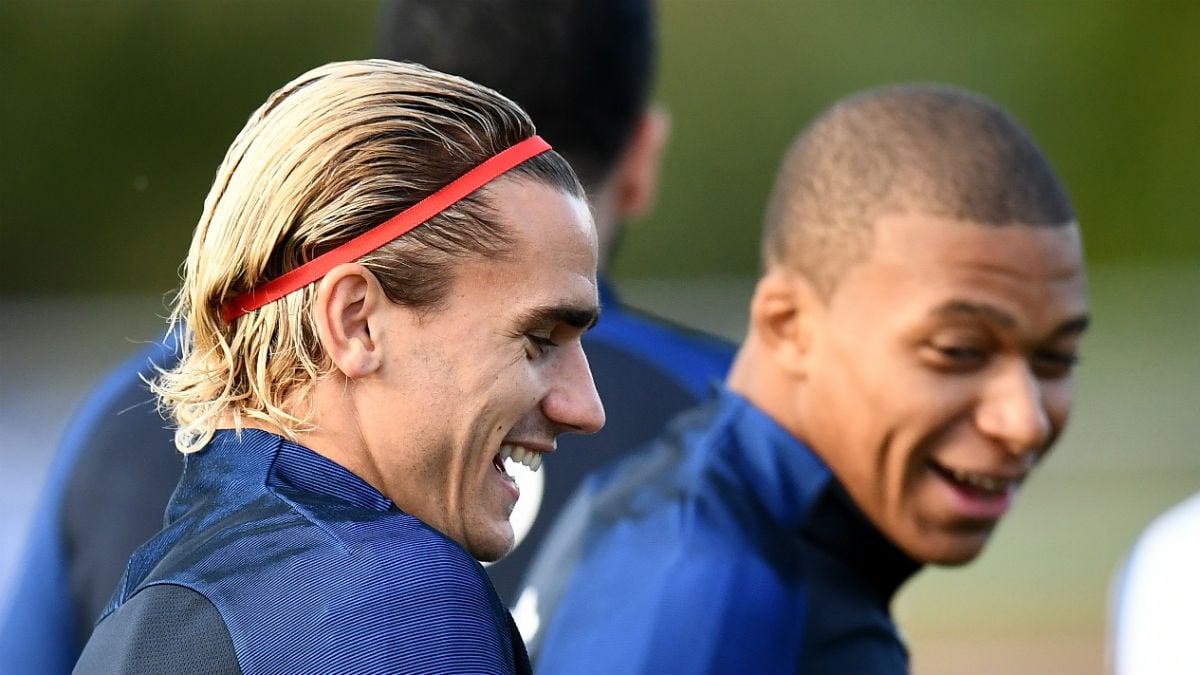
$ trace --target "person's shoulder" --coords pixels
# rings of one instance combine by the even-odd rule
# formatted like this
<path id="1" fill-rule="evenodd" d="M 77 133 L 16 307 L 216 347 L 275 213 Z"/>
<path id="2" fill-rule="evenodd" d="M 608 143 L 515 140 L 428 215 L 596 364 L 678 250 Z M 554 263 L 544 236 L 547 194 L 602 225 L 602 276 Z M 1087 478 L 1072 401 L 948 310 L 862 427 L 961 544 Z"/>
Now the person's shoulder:
<path id="1" fill-rule="evenodd" d="M 737 468 L 729 466 L 725 459 L 726 447 L 736 442 L 732 427 L 734 420 L 725 396 L 715 396 L 678 414 L 654 440 L 613 464 L 593 473 L 578 494 L 591 501 L 591 511 L 604 517 L 642 520 L 650 512 L 662 509 L 682 509 L 696 512 L 674 523 L 680 527 L 712 522 L 713 516 L 734 509 L 751 496 L 750 488 Z"/>
<path id="2" fill-rule="evenodd" d="M 479 563 L 460 546 L 413 517 L 397 511 L 364 514 L 362 509 L 347 509 L 347 515 L 324 511 L 318 520 L 298 510 L 279 509 L 246 530 L 251 534 L 239 545 L 212 554 L 227 562 L 222 567 L 210 559 L 201 562 L 202 576 L 194 568 L 171 577 L 172 582 L 190 585 L 212 602 L 230 629 L 239 654 L 266 669 L 284 672 L 299 669 L 361 670 L 365 672 L 452 672 L 460 660 L 483 672 L 502 670 L 506 653 L 512 652 L 503 610 Z"/>
<path id="3" fill-rule="evenodd" d="M 185 586 L 163 583 L 147 586 L 131 597 L 119 611 L 108 616 L 97 625 L 91 638 L 84 648 L 74 670 L 80 673 L 107 672 L 215 672 L 234 673 L 241 672 L 229 631 L 219 611 L 203 594 Z"/>
<path id="4" fill-rule="evenodd" d="M 1180 607 L 1200 602 L 1200 583 L 1193 583 L 1195 566 L 1200 563 L 1200 492 L 1158 515 L 1141 533 L 1129 553 L 1123 567 L 1118 589 L 1124 597 L 1120 598 L 1122 611 L 1130 612 L 1143 611 L 1150 602 L 1158 603 L 1157 611 L 1164 614 L 1163 607 L 1169 605 Z"/>
<path id="5" fill-rule="evenodd" d="M 675 323 L 661 317 L 621 305 L 606 307 L 601 319 L 594 328 L 585 335 L 585 345 L 602 345 L 636 359 L 643 366 L 667 374 L 685 388 L 697 399 L 705 398 L 714 381 L 723 379 L 735 353 L 735 345 L 723 338 Z"/>
<path id="6" fill-rule="evenodd" d="M 156 376 L 159 368 L 171 367 L 178 357 L 175 341 L 169 335 L 159 341 L 151 342 L 110 371 L 87 395 L 72 417 L 60 444 L 60 453 L 73 457 L 83 448 L 95 445 L 97 434 L 110 434 L 109 429 L 141 423 L 141 417 L 130 413 L 147 411 L 157 417 L 153 397 L 146 381 Z"/>
<path id="7" fill-rule="evenodd" d="M 384 657 L 396 671 L 467 672 L 474 668 L 484 673 L 509 668 L 506 661 L 511 660 L 511 641 L 505 612 L 480 563 L 456 542 L 409 515 L 393 512 L 356 536 L 341 541 L 352 544 L 352 552 L 327 595 L 328 621 L 317 633 L 346 636 L 353 645 L 367 640 L 375 647 L 358 657 L 374 669 L 378 664 L 369 661 L 377 656 Z M 341 668 L 345 661 L 330 661 Z"/>
<path id="8" fill-rule="evenodd" d="M 609 548 L 588 559 L 573 578 L 561 603 L 548 616 L 549 622 L 540 649 L 539 668 L 551 672 L 720 672 L 743 669 L 747 672 L 770 672 L 791 667 L 798 652 L 797 641 L 804 617 L 801 589 L 756 551 L 726 540 L 723 545 L 710 545 L 706 544 L 656 547 L 651 543 L 635 551 L 622 546 Z"/>
<path id="9" fill-rule="evenodd" d="M 1114 579 L 1109 641 L 1114 672 L 1119 674 L 1149 672 L 1194 672 L 1199 663 L 1190 646 L 1196 609 L 1200 604 L 1200 582 L 1196 581 L 1195 571 L 1200 562 L 1200 493 L 1197 493 L 1157 517 L 1141 534 Z"/>
<path id="10" fill-rule="evenodd" d="M 363 592 L 373 598 L 369 605 L 385 612 L 409 613 L 418 618 L 423 611 L 432 610 L 485 618 L 490 621 L 499 602 L 482 566 L 459 544 L 414 516 L 395 510 L 371 513 L 358 509 L 346 509 L 347 516 L 325 513 L 314 524 L 330 536 L 314 557 L 324 559 L 331 569 L 338 570 L 335 584 L 342 586 L 343 597 L 349 598 Z M 390 601 L 404 603 L 400 609 Z"/>

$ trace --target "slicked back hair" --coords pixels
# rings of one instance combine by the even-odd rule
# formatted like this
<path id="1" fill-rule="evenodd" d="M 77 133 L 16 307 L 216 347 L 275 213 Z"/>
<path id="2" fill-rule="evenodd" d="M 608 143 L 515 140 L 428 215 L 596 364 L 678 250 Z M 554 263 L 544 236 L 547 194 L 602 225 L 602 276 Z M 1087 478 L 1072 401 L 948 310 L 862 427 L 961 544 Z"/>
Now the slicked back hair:
<path id="1" fill-rule="evenodd" d="M 590 194 L 606 181 L 647 105 L 656 63 L 655 22 L 653 0 L 384 0 L 379 23 L 378 55 L 388 59 L 413 61 L 481 83 L 516 101 L 533 118 L 541 134 L 569 161 Z"/>
<path id="2" fill-rule="evenodd" d="M 430 195 L 484 161 L 534 134 L 532 121 L 514 102 L 481 85 L 414 64 L 368 60 L 327 64 L 307 72 L 277 91 L 254 113 L 227 152 L 208 195 L 186 260 L 183 281 L 172 315 L 172 328 L 182 333 L 183 358 L 175 368 L 162 374 L 152 386 L 177 423 L 176 446 L 185 453 L 204 447 L 221 421 L 232 418 L 235 428 L 248 418 L 264 421 L 291 438 L 309 427 L 310 412 L 301 403 L 312 384 L 332 371 L 332 363 L 321 348 L 311 311 L 316 282 L 227 323 L 222 318 L 222 304 L 351 240 Z M 448 295 L 462 261 L 505 256 L 512 250 L 513 236 L 490 203 L 487 185 L 400 237 L 357 260 L 374 273 L 390 301 L 421 311 L 435 311 Z M 551 150 L 527 160 L 497 180 L 520 177 L 554 187 L 582 200 L 583 189 L 563 158 Z"/>
<path id="3" fill-rule="evenodd" d="M 762 250 L 764 268 L 786 267 L 804 274 L 826 298 L 832 293 L 843 271 L 869 255 L 874 222 L 882 215 L 917 213 L 988 225 L 1059 226 L 1075 222 L 1075 213 L 1066 191 L 1036 143 L 1014 118 L 982 96 L 954 88 L 934 85 L 898 85 L 866 91 L 836 103 L 809 125 L 791 146 L 778 173 L 766 214 Z"/>

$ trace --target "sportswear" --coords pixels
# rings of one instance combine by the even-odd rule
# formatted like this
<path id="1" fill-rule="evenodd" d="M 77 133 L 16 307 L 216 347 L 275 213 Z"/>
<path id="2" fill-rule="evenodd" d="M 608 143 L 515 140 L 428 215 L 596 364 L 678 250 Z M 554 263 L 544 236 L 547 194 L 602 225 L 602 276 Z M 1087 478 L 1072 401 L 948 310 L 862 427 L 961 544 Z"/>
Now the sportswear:
<path id="1" fill-rule="evenodd" d="M 388 498 L 342 466 L 278 435 L 259 430 L 221 430 L 205 448 L 186 457 L 184 473 L 167 509 L 167 527 L 133 554 L 117 592 L 79 658 L 76 673 L 194 672 L 289 673 L 531 673 L 521 638 L 478 562 L 456 543 L 414 517 L 401 512 Z"/>
<path id="2" fill-rule="evenodd" d="M 539 671 L 557 673 L 907 673 L 908 654 L 888 609 L 895 591 L 920 567 L 872 526 L 818 456 L 740 395 L 725 389 L 713 400 L 676 418 L 669 431 L 644 451 L 588 480 L 561 517 L 534 565 L 517 613 Z"/>
<path id="3" fill-rule="evenodd" d="M 112 372 L 88 398 L 69 426 L 50 470 L 24 556 L 15 576 L 13 601 L 0 627 L 0 661 L 14 671 L 58 675 L 69 673 L 96 620 L 108 602 L 132 552 L 162 527 L 165 506 L 179 478 L 183 460 L 174 448 L 171 426 L 158 415 L 153 397 L 143 380 L 156 376 L 155 367 L 172 368 L 180 355 L 173 334 L 143 349 Z M 599 433 L 587 436 L 568 434 L 558 438 L 558 451 L 538 471 L 544 483 L 540 516 L 511 555 L 486 569 L 502 599 L 511 603 L 528 565 L 551 520 L 589 471 L 615 460 L 651 440 L 674 414 L 703 399 L 724 376 L 735 350 L 729 342 L 626 308 L 604 279 L 599 281 L 602 320 L 582 338 L 596 386 L 606 409 L 607 423 Z"/>

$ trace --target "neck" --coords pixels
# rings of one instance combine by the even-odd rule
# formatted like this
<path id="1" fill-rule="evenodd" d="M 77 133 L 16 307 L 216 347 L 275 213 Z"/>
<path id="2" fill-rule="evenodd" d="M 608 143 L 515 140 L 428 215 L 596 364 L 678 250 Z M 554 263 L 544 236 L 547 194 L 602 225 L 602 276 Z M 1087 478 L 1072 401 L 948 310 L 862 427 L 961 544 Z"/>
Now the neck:
<path id="1" fill-rule="evenodd" d="M 797 438 L 801 438 L 796 412 L 798 400 L 797 381 L 771 360 L 770 355 L 752 330 L 736 354 L 726 379 L 727 387 L 747 400 Z"/>
<path id="2" fill-rule="evenodd" d="M 340 465 L 358 476 L 386 496 L 386 487 L 382 479 L 382 473 L 373 461 L 359 421 L 354 393 L 355 383 L 335 372 L 328 377 L 323 378 L 314 384 L 307 401 L 314 412 L 312 428 L 297 435 L 297 439 L 300 444 Z"/>

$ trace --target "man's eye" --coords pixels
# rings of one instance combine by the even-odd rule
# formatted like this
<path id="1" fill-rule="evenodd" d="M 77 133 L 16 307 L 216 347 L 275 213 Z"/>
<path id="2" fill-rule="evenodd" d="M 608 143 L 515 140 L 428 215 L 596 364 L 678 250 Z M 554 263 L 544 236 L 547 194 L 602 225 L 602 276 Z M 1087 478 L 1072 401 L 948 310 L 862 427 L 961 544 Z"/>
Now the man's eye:
<path id="1" fill-rule="evenodd" d="M 1055 379 L 1064 377 L 1070 374 L 1079 361 L 1078 355 L 1071 353 L 1047 351 L 1034 354 L 1033 365 L 1035 373 L 1040 377 L 1048 379 Z"/>
<path id="2" fill-rule="evenodd" d="M 528 358 L 536 358 L 544 355 L 558 345 L 550 337 L 536 334 L 526 334 L 526 350 Z"/>
<path id="3" fill-rule="evenodd" d="M 973 370 L 985 365 L 988 355 L 985 350 L 972 346 L 948 344 L 930 344 L 927 351 L 930 360 L 935 367 L 944 370 L 962 372 Z"/>

